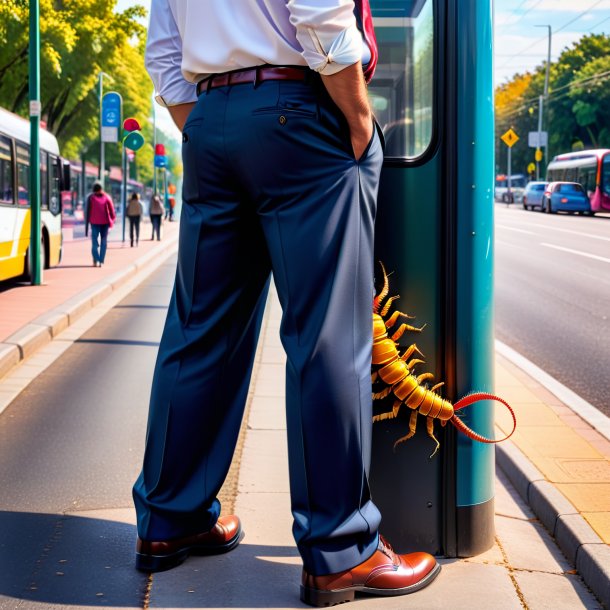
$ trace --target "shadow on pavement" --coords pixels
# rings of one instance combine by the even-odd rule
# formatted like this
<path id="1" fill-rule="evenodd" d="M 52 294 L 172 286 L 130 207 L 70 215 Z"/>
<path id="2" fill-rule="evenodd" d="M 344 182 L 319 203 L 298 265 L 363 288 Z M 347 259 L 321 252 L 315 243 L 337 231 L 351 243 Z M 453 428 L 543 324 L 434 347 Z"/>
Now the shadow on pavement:
<path id="1" fill-rule="evenodd" d="M 16 600 L 60 605 L 135 607 L 141 608 L 146 589 L 148 576 L 136 571 L 133 566 L 134 543 L 136 535 L 135 526 L 121 522 L 69 515 L 15 512 L 0 512 L 0 609 L 17 608 Z"/>
<path id="2" fill-rule="evenodd" d="M 135 525 L 122 522 L 74 515 L 16 512 L 0 512 L 0 610 L 46 604 L 62 607 L 73 606 L 104 606 L 122 608 L 142 608 L 147 591 L 149 575 L 134 570 Z M 149 607 L 196 608 L 248 608 L 303 607 L 299 600 L 301 562 L 295 547 L 242 544 L 234 552 L 223 555 L 209 557 L 191 557 L 178 568 L 153 575 Z"/>

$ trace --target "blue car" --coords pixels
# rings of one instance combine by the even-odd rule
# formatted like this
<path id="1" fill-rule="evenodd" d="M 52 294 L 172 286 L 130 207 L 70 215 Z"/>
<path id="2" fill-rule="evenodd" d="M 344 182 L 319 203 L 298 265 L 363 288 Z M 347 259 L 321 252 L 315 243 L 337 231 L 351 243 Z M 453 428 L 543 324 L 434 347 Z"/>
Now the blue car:
<path id="1" fill-rule="evenodd" d="M 540 181 L 534 181 L 527 184 L 523 196 L 522 202 L 524 210 L 533 209 L 537 207 L 544 211 L 543 200 L 545 192 L 549 183 Z"/>
<path id="2" fill-rule="evenodd" d="M 543 198 L 543 209 L 548 213 L 555 213 L 559 211 L 565 211 L 571 213 L 577 212 L 581 214 L 591 214 L 591 208 L 589 199 L 582 185 L 578 183 L 570 182 L 551 182 L 544 193 Z"/>

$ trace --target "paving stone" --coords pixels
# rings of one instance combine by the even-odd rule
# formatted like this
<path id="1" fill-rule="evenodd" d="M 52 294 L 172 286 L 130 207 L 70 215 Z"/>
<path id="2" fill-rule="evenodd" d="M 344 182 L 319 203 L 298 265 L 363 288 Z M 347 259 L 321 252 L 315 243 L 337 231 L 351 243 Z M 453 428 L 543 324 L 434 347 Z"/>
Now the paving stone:
<path id="1" fill-rule="evenodd" d="M 578 551 L 582 544 L 599 544 L 602 540 L 580 514 L 574 515 L 563 515 L 558 517 L 555 528 L 555 538 L 558 544 L 570 562 L 575 565 Z"/>
<path id="2" fill-rule="evenodd" d="M 239 486 L 239 493 L 266 492 L 288 492 L 288 466 L 286 433 L 282 430 L 248 430 L 244 446 L 244 452 L 240 469 Z"/>
<path id="3" fill-rule="evenodd" d="M 290 507 L 290 496 L 288 492 L 268 493 L 258 493 L 239 493 L 235 503 L 235 512 L 240 516 L 246 536 L 243 540 L 249 544 L 257 545 L 286 546 L 294 546 L 294 540 L 292 534 L 292 517 Z"/>
<path id="4" fill-rule="evenodd" d="M 498 516 L 495 520 L 497 535 L 505 552 L 509 565 L 516 569 L 525 569 L 560 574 L 573 568 L 559 550 L 552 538 L 540 523 L 522 521 Z"/>
<path id="5" fill-rule="evenodd" d="M 52 338 L 50 329 L 48 327 L 35 324 L 28 324 L 4 340 L 4 343 L 9 344 L 16 345 L 20 352 L 21 359 L 26 358 L 44 345 L 51 341 Z"/>
<path id="6" fill-rule="evenodd" d="M 498 515 L 524 520 L 531 520 L 536 517 L 529 506 L 517 492 L 503 471 L 497 468 L 496 473 L 495 500 L 495 513 Z"/>
<path id="7" fill-rule="evenodd" d="M 583 517 L 591 526 L 596 533 L 602 540 L 605 544 L 610 544 L 610 506 L 609 510 L 604 512 L 585 512 L 581 513 Z"/>
<path id="8" fill-rule="evenodd" d="M 285 399 L 280 396 L 259 396 L 253 395 L 251 405 L 251 410 L 248 423 L 248 428 L 259 430 L 269 429 L 282 430 L 286 430 Z"/>
<path id="9" fill-rule="evenodd" d="M 555 530 L 557 517 L 560 515 L 577 514 L 577 510 L 564 495 L 559 492 L 554 485 L 547 481 L 536 481 L 530 486 L 529 493 L 529 503 L 532 509 L 549 531 L 553 533 Z"/>
<path id="10" fill-rule="evenodd" d="M 589 591 L 578 575 L 559 575 L 536 572 L 514 572 L 514 576 L 523 595 L 528 608 L 535 610 L 575 610 L 579 608 L 593 610 L 601 607 L 596 599 Z"/>
<path id="11" fill-rule="evenodd" d="M 10 345 L 3 342 L 0 346 L 0 378 L 7 374 L 20 360 L 20 353 L 19 348 L 15 345 Z"/>
<path id="12" fill-rule="evenodd" d="M 556 486 L 580 511 L 589 512 L 605 511 L 609 509 L 610 505 L 610 483 L 599 483 L 591 484 L 573 483 L 571 484 L 557 484 Z"/>

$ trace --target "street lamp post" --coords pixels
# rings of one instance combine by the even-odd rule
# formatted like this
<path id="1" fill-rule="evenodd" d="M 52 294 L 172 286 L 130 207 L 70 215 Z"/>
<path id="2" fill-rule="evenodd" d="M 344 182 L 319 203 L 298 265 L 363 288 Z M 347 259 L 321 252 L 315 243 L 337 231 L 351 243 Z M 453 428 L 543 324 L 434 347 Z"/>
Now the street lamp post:
<path id="1" fill-rule="evenodd" d="M 541 147 L 541 138 L 543 118 L 543 114 L 544 102 L 548 97 L 549 78 L 550 70 L 552 36 L 552 30 L 550 25 L 537 25 L 534 27 L 543 27 L 548 28 L 548 48 L 546 68 L 545 82 L 543 94 L 539 96 L 539 106 L 538 129 L 538 141 L 537 154 Z M 540 155 L 536 154 L 536 177 L 538 181 L 540 178 Z M 547 135 L 547 143 L 545 148 L 548 159 L 548 132 Z"/>
<path id="2" fill-rule="evenodd" d="M 100 71 L 98 75 L 99 97 L 99 124 L 100 146 L 100 156 L 99 179 L 104 190 L 105 186 L 105 143 L 102 136 L 102 128 L 103 118 L 102 111 L 103 89 L 103 76 L 113 80 L 111 76 L 102 71 Z"/>
<path id="3" fill-rule="evenodd" d="M 31 285 L 41 285 L 42 281 L 41 256 L 41 215 L 40 196 L 41 192 L 40 173 L 40 144 L 39 139 L 41 107 L 40 96 L 40 34 L 39 11 L 39 0 L 30 0 L 29 7 L 30 12 L 29 53 L 29 103 L 30 125 L 30 164 L 29 169 L 30 187 L 29 191 L 30 207 L 30 231 L 29 262 Z"/>

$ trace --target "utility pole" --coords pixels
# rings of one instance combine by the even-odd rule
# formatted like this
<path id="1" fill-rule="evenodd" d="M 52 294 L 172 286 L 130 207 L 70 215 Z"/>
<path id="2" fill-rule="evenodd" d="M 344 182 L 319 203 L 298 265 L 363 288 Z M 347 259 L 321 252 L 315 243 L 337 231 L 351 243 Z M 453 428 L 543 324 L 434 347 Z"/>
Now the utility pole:
<path id="1" fill-rule="evenodd" d="M 39 0 L 30 0 L 29 5 L 30 14 L 29 49 L 29 103 L 30 125 L 30 162 L 29 169 L 30 187 L 29 191 L 30 207 L 30 230 L 29 265 L 31 284 L 37 286 L 41 285 L 42 281 L 41 256 L 41 203 L 40 161 L 40 117 L 41 113 L 40 90 L 40 34 L 39 11 Z"/>
<path id="2" fill-rule="evenodd" d="M 552 29 L 550 25 L 537 25 L 534 27 L 543 27 L 548 28 L 548 47 L 546 69 L 545 82 L 543 94 L 539 96 L 538 138 L 538 145 L 536 153 L 536 179 L 540 181 L 540 166 L 541 156 L 539 153 L 541 146 L 541 138 L 543 118 L 544 101 L 548 99 L 548 92 L 551 56 L 552 36 Z M 547 144 L 545 148 L 546 155 L 548 160 L 548 132 L 547 134 Z"/>
<path id="3" fill-rule="evenodd" d="M 101 71 L 98 73 L 99 101 L 99 124 L 100 146 L 99 181 L 102 183 L 102 187 L 105 191 L 105 143 L 102 136 L 102 126 L 103 120 L 102 111 L 103 89 L 103 77 L 105 76 L 113 80 L 111 76 Z"/>

